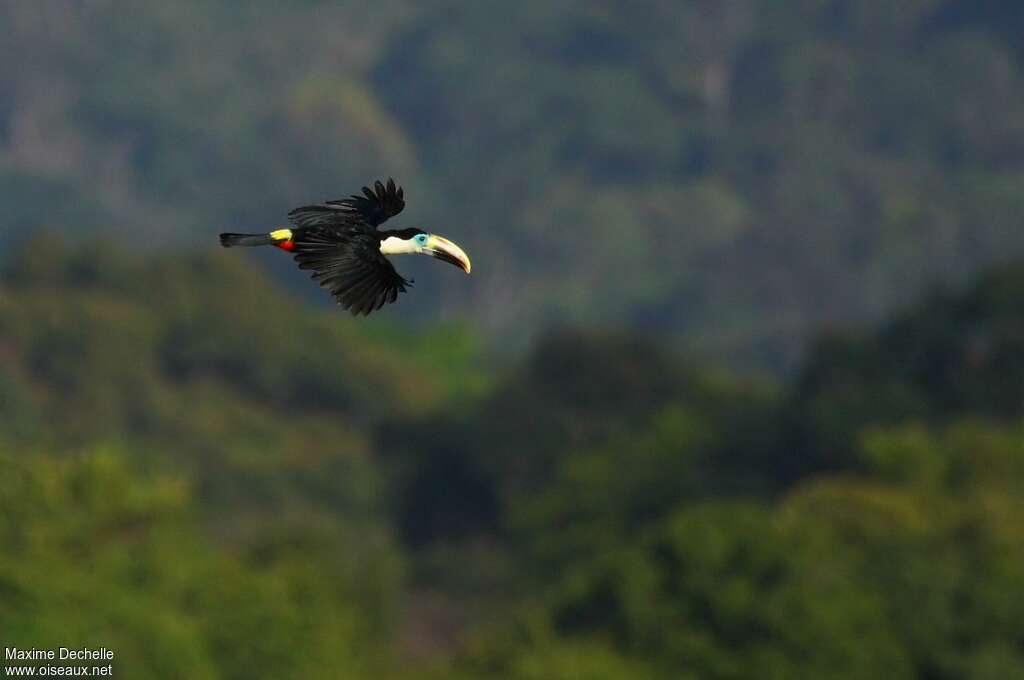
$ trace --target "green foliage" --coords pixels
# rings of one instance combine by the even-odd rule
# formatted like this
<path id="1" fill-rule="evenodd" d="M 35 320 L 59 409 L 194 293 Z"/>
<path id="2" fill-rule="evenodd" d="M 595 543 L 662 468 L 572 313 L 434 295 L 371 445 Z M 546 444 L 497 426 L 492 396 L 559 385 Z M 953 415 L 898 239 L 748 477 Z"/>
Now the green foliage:
<path id="1" fill-rule="evenodd" d="M 1016 411 L 1015 347 L 1024 296 L 1016 265 L 992 271 L 965 293 L 931 298 L 873 332 L 823 340 L 793 383 L 781 389 L 712 368 L 637 335 L 580 330 L 551 333 L 521 362 L 488 369 L 485 344 L 463 325 L 417 331 L 298 306 L 233 258 L 177 255 L 155 259 L 41 237 L 25 243 L 0 280 L 0 448 L 0 628 L 7 644 L 38 647 L 71 643 L 115 648 L 119 668 L 135 677 L 656 678 L 1013 677 L 1024 670 L 1018 634 L 1024 627 L 1023 433 Z"/>
<path id="2" fill-rule="evenodd" d="M 1017 674 L 1024 670 L 1024 657 L 1013 651 L 1024 616 L 1024 602 L 1017 595 L 1024 584 L 1020 547 L 1024 450 L 1019 426 L 1009 430 L 967 422 L 938 432 L 917 427 L 873 432 L 864 452 L 881 474 L 860 478 L 823 478 L 796 488 L 773 505 L 681 501 L 630 531 L 623 531 L 616 509 L 643 507 L 644 498 L 624 504 L 613 494 L 606 495 L 607 516 L 550 512 L 548 526 L 532 525 L 533 539 L 562 549 L 547 552 L 546 580 L 534 609 L 556 640 L 605 640 L 627 658 L 661 667 L 659 672 L 637 672 L 636 677 L 679 677 L 679 672 L 701 678 L 794 677 L 864 678 L 973 677 L 995 672 Z M 492 653 L 513 669 L 520 656 L 494 641 Z M 578 494 L 551 492 L 572 507 L 587 507 Z M 529 636 L 519 643 L 526 656 L 542 642 Z M 636 481 L 638 489 L 658 488 L 631 472 L 622 478 Z M 533 564 L 536 554 L 526 554 L 523 566 Z M 604 478 L 591 491 L 607 489 Z"/>
<path id="3" fill-rule="evenodd" d="M 805 364 L 793 394 L 792 412 L 799 415 L 792 426 L 795 445 L 820 468 L 847 468 L 855 464 L 852 448 L 862 427 L 912 420 L 939 422 L 953 417 L 972 416 L 1013 421 L 1024 412 L 1024 331 L 1019 304 L 1024 295 L 1024 267 L 1018 262 L 992 268 L 961 294 L 937 293 L 887 322 L 878 332 L 869 336 L 853 333 L 833 334 L 818 341 Z"/>
<path id="4" fill-rule="evenodd" d="M 387 580 L 387 571 L 367 570 L 355 573 L 338 570 L 339 559 L 323 552 L 337 537 L 307 540 L 287 551 L 263 550 L 258 556 L 215 547 L 191 509 L 195 499 L 187 485 L 172 477 L 147 477 L 131 471 L 122 452 L 96 451 L 60 458 L 3 456 L 4 475 L 0 481 L 0 593 L 0 626 L 7 645 L 28 648 L 104 646 L 115 651 L 115 671 L 138 678 L 205 678 L 304 677 L 330 667 L 334 678 L 367 677 L 371 658 L 366 649 L 381 632 L 359 612 L 362 605 L 350 592 L 356 582 Z M 301 546 L 305 558 L 299 560 L 296 548 Z"/>

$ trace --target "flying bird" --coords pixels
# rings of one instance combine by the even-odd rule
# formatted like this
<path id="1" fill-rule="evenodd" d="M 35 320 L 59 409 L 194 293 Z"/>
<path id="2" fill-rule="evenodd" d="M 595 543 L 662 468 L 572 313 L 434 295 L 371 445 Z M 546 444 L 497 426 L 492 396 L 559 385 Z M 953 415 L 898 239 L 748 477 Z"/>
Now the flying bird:
<path id="1" fill-rule="evenodd" d="M 387 183 L 375 182 L 374 188 L 363 187 L 362 195 L 296 208 L 287 215 L 293 227 L 277 229 L 264 234 L 221 233 L 220 240 L 223 247 L 271 245 L 291 253 L 301 269 L 310 270 L 314 279 L 334 296 L 338 303 L 354 315 L 365 315 L 395 301 L 413 282 L 400 276 L 386 256 L 417 253 L 426 254 L 459 267 L 469 274 L 471 270 L 470 260 L 463 250 L 453 242 L 419 228 L 378 230 L 379 226 L 405 208 L 404 190 L 390 178 Z"/>

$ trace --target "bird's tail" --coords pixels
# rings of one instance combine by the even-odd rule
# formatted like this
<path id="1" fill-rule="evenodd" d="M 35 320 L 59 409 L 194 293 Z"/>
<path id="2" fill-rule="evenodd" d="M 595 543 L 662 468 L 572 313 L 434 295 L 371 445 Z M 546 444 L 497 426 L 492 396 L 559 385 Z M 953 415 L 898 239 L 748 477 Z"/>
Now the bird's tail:
<path id="1" fill-rule="evenodd" d="M 275 244 L 278 241 L 269 234 L 250 234 L 228 233 L 221 233 L 219 237 L 222 247 L 245 246 L 258 246 Z"/>

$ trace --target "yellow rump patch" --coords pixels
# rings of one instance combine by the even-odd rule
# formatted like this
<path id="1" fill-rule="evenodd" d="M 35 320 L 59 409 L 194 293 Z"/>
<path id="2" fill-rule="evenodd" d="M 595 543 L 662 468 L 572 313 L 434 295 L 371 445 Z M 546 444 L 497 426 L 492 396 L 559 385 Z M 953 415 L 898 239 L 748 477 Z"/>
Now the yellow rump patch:
<path id="1" fill-rule="evenodd" d="M 292 231 L 287 228 L 283 228 L 270 232 L 269 236 L 273 239 L 278 240 L 288 240 L 292 238 Z"/>

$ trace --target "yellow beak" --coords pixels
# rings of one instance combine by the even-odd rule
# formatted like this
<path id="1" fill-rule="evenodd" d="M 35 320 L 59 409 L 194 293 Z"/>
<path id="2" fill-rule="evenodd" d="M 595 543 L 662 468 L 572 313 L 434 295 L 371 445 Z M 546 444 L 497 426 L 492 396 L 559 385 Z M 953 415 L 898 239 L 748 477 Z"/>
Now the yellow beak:
<path id="1" fill-rule="evenodd" d="M 443 237 L 431 234 L 428 238 L 427 242 L 423 249 L 425 253 L 459 267 L 464 270 L 468 275 L 471 271 L 471 263 L 469 258 L 466 254 L 459 246 Z"/>

